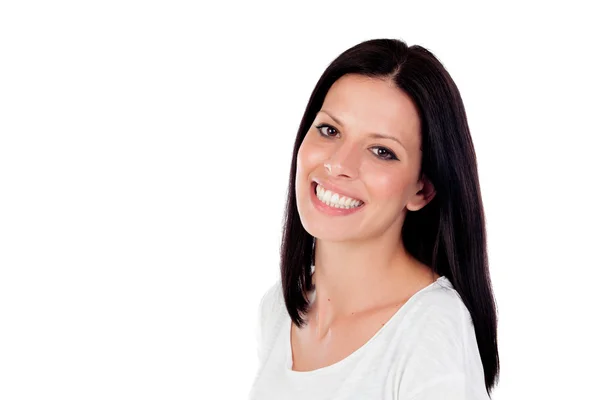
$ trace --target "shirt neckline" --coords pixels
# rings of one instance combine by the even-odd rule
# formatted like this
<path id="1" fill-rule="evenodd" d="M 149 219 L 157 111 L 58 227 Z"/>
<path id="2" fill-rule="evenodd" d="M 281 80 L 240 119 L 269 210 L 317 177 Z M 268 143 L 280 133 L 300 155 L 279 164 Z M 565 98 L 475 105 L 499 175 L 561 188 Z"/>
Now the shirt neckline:
<path id="1" fill-rule="evenodd" d="M 334 363 L 327 366 L 308 371 L 296 371 L 292 369 L 291 326 L 293 322 L 287 313 L 285 320 L 286 329 L 285 330 L 284 341 L 286 345 L 284 368 L 289 375 L 298 376 L 310 376 L 333 372 L 341 368 L 365 350 L 399 315 L 423 293 L 431 289 L 438 284 L 450 282 L 445 276 L 440 276 L 438 279 L 413 294 L 388 320 L 371 338 L 360 347 L 344 358 Z"/>

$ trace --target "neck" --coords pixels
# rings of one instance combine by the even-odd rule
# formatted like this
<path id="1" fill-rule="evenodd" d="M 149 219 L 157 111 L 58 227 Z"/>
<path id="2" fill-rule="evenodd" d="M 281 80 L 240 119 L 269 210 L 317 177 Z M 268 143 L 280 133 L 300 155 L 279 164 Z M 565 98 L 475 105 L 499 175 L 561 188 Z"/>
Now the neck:
<path id="1" fill-rule="evenodd" d="M 415 259 L 406 252 L 401 242 L 380 237 L 360 243 L 333 242 L 317 239 L 315 246 L 315 268 L 312 281 L 316 285 L 312 306 L 319 332 L 327 332 L 329 328 L 336 320 L 352 316 L 375 307 L 396 302 L 400 293 L 409 286 L 419 267 Z"/>

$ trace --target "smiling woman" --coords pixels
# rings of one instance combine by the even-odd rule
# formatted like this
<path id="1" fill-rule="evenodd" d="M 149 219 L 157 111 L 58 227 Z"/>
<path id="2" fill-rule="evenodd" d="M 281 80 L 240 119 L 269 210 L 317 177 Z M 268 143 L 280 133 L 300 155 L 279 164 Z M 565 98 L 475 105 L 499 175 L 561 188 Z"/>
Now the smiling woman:
<path id="1" fill-rule="evenodd" d="M 286 214 L 281 251 L 281 277 L 262 298 L 259 308 L 258 349 L 260 366 L 250 395 L 251 399 L 487 399 L 499 376 L 496 308 L 488 272 L 485 225 L 474 150 L 460 93 L 442 64 L 428 50 L 389 38 L 365 41 L 343 52 L 324 72 L 313 91 L 298 130 L 291 165 Z"/>

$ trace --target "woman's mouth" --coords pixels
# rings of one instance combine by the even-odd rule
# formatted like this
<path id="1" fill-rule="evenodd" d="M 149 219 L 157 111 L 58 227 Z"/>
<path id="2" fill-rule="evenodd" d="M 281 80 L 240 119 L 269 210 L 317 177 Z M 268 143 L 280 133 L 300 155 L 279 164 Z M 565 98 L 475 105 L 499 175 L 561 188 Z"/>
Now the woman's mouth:
<path id="1" fill-rule="evenodd" d="M 329 214 L 338 215 L 346 215 L 362 209 L 365 203 L 363 201 L 345 196 L 339 194 L 326 189 L 318 184 L 319 183 L 313 181 L 311 184 L 311 198 L 317 208 Z"/>

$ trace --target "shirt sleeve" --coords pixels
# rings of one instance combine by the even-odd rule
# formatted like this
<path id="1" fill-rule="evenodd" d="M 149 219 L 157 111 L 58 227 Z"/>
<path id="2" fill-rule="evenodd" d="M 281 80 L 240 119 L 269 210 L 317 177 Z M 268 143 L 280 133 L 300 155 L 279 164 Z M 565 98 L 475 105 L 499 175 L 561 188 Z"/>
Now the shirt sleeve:
<path id="1" fill-rule="evenodd" d="M 480 400 L 489 399 L 488 393 L 483 393 L 484 389 L 483 377 L 472 374 L 474 362 L 480 363 L 479 354 L 470 348 L 472 341 L 470 335 L 474 335 L 473 326 L 465 308 L 456 301 L 436 301 L 422 308 L 419 320 L 414 327 L 406 363 L 401 370 L 401 377 L 397 389 L 396 398 L 411 400 Z"/>
<path id="2" fill-rule="evenodd" d="M 257 353 L 259 365 L 262 365 L 270 347 L 271 340 L 270 335 L 272 332 L 272 319 L 276 305 L 276 298 L 278 286 L 278 282 L 269 288 L 263 295 L 260 301 L 257 314 L 257 321 L 255 331 L 256 331 Z"/>
<path id="3" fill-rule="evenodd" d="M 456 374 L 454 375 L 444 376 L 437 379 L 431 380 L 416 390 L 408 400 L 470 400 L 471 398 L 466 391 L 466 387 L 465 376 L 462 374 Z"/>

